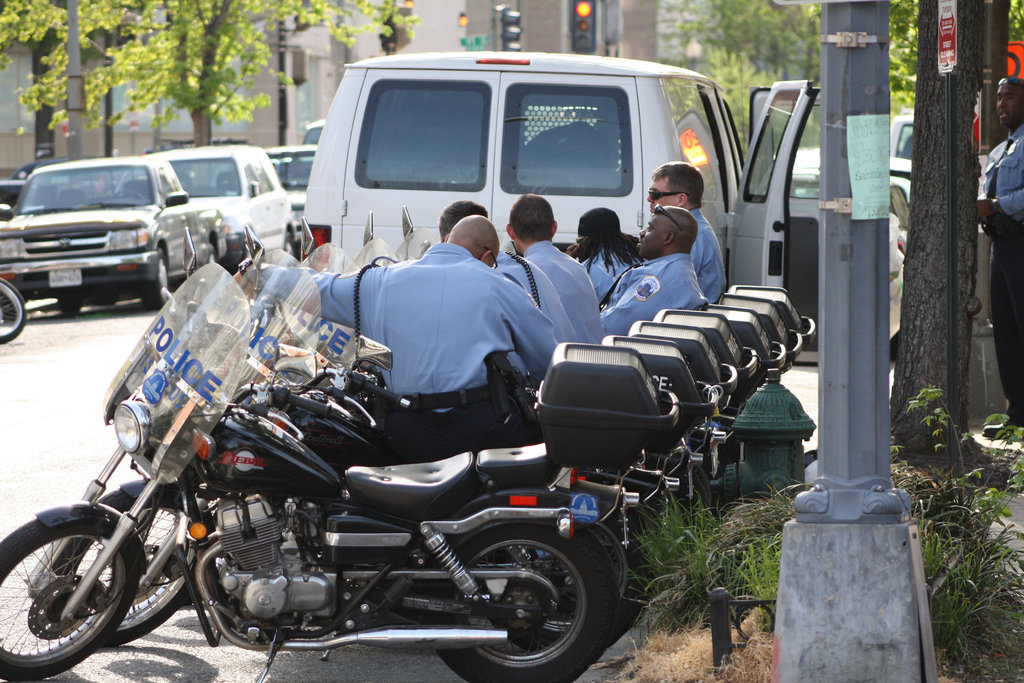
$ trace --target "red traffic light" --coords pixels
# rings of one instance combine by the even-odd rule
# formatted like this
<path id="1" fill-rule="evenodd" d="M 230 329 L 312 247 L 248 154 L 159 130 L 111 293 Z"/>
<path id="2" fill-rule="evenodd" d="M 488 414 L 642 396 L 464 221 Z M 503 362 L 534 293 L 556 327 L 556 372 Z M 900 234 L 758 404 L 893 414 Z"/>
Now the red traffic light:
<path id="1" fill-rule="evenodd" d="M 585 0 L 575 3 L 575 13 L 578 18 L 586 18 L 590 17 L 593 11 L 593 6 L 591 2 Z"/>

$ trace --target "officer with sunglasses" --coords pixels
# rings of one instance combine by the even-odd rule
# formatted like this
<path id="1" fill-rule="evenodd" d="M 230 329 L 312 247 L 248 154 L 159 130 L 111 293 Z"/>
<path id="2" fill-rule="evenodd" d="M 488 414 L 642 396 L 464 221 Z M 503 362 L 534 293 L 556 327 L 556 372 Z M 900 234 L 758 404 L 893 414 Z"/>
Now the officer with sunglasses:
<path id="1" fill-rule="evenodd" d="M 646 228 L 640 233 L 639 252 L 645 263 L 625 272 L 612 294 L 607 307 L 602 311 L 601 318 L 607 335 L 626 335 L 635 321 L 650 320 L 662 309 L 702 309 L 709 303 L 699 286 L 690 253 L 698 233 L 697 221 L 690 212 L 681 208 L 656 205 Z"/>
<path id="2" fill-rule="evenodd" d="M 716 302 L 725 290 L 726 282 L 724 263 L 720 244 L 714 230 L 701 211 L 704 188 L 704 179 L 699 169 L 692 164 L 682 161 L 674 161 L 660 165 L 652 174 L 651 185 L 648 194 L 649 207 L 652 212 L 656 206 L 679 207 L 688 210 L 696 220 L 699 230 L 691 252 L 694 268 L 702 291 L 709 301 Z"/>
<path id="3" fill-rule="evenodd" d="M 998 81 L 996 109 L 1001 124 L 1009 130 L 1009 137 L 989 153 L 985 174 L 984 195 L 977 200 L 977 209 L 984 230 L 992 239 L 990 278 L 991 290 L 991 315 L 995 347 L 1001 383 L 1008 402 L 1007 413 L 1009 419 L 1005 425 L 988 425 L 983 434 L 990 438 L 996 437 L 1002 427 L 1024 427 L 1024 267 L 1024 191 L 1024 79 L 1013 76 Z"/>

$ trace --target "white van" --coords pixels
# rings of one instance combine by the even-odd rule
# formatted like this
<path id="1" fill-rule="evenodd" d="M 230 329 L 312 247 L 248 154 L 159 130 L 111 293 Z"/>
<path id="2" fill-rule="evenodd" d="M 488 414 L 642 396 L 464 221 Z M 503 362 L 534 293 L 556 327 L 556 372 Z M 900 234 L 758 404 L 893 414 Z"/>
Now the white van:
<path id="1" fill-rule="evenodd" d="M 742 162 L 737 134 L 720 85 L 690 70 L 635 60 L 562 54 L 461 52 L 374 57 L 349 65 L 328 115 L 319 143 L 307 193 L 306 216 L 318 241 L 332 240 L 354 255 L 362 245 L 369 212 L 373 212 L 374 234 L 396 247 L 402 239 L 402 207 L 406 206 L 416 227 L 434 227 L 442 208 L 454 200 L 469 199 L 485 205 L 500 231 L 504 228 L 512 204 L 522 193 L 537 193 L 551 201 L 559 228 L 554 242 L 565 245 L 575 240 L 579 215 L 601 205 L 617 211 L 624 231 L 636 234 L 647 221 L 647 191 L 652 170 L 666 161 L 686 159 L 701 168 L 705 179 L 704 212 L 725 246 L 727 212 L 735 199 Z"/>

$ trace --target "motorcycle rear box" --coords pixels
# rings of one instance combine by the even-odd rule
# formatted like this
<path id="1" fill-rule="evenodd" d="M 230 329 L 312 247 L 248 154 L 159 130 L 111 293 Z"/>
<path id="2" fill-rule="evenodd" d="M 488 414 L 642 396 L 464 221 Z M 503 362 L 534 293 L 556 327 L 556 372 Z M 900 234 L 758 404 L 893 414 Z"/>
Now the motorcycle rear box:
<path id="1" fill-rule="evenodd" d="M 663 415 L 659 407 L 658 391 L 639 353 L 632 349 L 586 344 L 563 343 L 557 347 L 540 391 L 538 413 L 550 459 L 559 465 L 572 467 L 623 468 L 633 463 L 654 435 L 674 426 L 678 414 L 674 411 Z"/>

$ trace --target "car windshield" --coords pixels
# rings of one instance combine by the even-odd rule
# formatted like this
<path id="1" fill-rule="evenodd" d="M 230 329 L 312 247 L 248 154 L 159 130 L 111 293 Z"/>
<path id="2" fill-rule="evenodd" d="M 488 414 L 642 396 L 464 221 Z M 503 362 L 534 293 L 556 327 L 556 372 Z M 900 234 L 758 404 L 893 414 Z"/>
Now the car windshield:
<path id="1" fill-rule="evenodd" d="M 315 151 L 311 151 L 274 153 L 270 155 L 271 160 L 283 186 L 287 189 L 307 189 Z"/>
<path id="2" fill-rule="evenodd" d="M 239 196 L 243 193 L 237 166 L 231 158 L 207 158 L 205 159 L 175 159 L 170 162 L 185 189 L 191 198 L 204 197 L 216 197 Z"/>
<path id="3" fill-rule="evenodd" d="M 153 185 L 148 167 L 129 165 L 111 165 L 69 169 L 33 174 L 28 181 L 20 199 L 19 214 L 33 214 L 92 208 L 148 206 L 154 204 Z"/>

